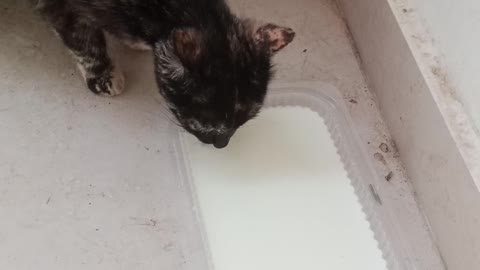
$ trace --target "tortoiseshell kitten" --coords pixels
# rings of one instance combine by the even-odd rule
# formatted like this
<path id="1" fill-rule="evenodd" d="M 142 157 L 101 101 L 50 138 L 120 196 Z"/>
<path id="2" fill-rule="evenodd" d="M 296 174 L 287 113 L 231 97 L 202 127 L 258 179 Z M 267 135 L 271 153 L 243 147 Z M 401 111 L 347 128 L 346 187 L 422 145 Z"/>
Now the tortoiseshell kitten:
<path id="1" fill-rule="evenodd" d="M 293 40 L 295 34 L 292 29 L 271 24 L 256 26 L 249 20 L 236 17 L 223 0 L 39 0 L 38 9 L 50 23 L 74 56 L 89 89 L 94 93 L 111 96 L 120 94 L 124 87 L 124 79 L 122 73 L 114 67 L 108 55 L 104 33 L 107 32 L 123 40 L 132 47 L 139 48 L 152 49 L 154 58 L 156 79 L 161 93 L 168 103 L 169 107 L 182 126 L 204 143 L 213 145 L 218 148 L 225 147 L 237 128 L 256 115 L 262 106 L 272 74 L 271 56 Z"/>

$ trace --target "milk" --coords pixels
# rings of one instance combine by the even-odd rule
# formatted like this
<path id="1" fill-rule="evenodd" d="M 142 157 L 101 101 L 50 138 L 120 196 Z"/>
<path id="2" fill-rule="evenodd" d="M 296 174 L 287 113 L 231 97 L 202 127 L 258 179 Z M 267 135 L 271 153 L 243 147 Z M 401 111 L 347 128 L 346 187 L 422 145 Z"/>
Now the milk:
<path id="1" fill-rule="evenodd" d="M 371 270 L 387 269 L 375 239 L 341 162 L 323 119 L 307 108 L 293 107 L 265 109 L 259 117 L 238 130 L 227 148 L 220 150 L 203 145 L 190 135 L 185 138 L 187 154 L 190 161 L 194 186 L 213 264 L 216 270 L 356 270 L 360 269 Z"/>

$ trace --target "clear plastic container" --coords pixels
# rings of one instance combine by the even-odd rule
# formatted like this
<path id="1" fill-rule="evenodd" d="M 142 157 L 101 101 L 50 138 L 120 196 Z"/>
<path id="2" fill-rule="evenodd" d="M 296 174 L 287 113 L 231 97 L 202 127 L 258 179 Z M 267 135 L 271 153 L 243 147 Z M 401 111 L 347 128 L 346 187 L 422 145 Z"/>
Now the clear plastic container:
<path id="1" fill-rule="evenodd" d="M 320 82 L 277 84 L 272 86 L 267 98 L 265 106 L 270 107 L 293 106 L 306 107 L 319 114 L 325 121 L 357 196 L 385 259 L 389 270 L 398 270 L 417 269 L 414 261 L 410 260 L 408 244 L 405 239 L 404 233 L 398 224 L 394 209 L 387 199 L 382 199 L 381 181 L 385 181 L 383 177 L 378 176 L 373 168 L 373 161 L 364 148 L 353 126 L 342 97 L 334 87 Z M 176 218 L 184 226 L 186 234 L 181 242 L 186 262 L 184 269 L 207 270 L 214 270 L 204 228 L 195 193 L 189 162 L 186 157 L 182 131 L 172 133 L 172 153 L 175 157 L 172 169 L 177 172 L 174 179 L 179 185 L 177 191 L 183 201 L 175 206 Z"/>

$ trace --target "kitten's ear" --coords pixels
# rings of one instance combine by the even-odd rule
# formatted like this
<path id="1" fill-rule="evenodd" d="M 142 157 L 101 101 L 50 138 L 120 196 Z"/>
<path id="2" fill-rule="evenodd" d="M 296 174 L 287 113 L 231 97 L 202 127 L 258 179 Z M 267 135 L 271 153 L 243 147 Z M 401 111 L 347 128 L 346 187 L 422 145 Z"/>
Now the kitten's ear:
<path id="1" fill-rule="evenodd" d="M 289 44 L 293 40 L 295 36 L 295 32 L 291 28 L 283 27 L 268 23 L 257 28 L 254 34 L 254 40 L 257 45 L 267 50 L 271 53 L 275 53 L 283 48 Z"/>
<path id="2" fill-rule="evenodd" d="M 174 47 L 176 54 L 179 58 L 184 64 L 190 64 L 194 62 L 199 58 L 202 48 L 202 44 L 201 34 L 196 30 L 192 28 L 186 28 L 184 29 L 179 29 L 174 31 L 173 36 L 173 41 Z"/>

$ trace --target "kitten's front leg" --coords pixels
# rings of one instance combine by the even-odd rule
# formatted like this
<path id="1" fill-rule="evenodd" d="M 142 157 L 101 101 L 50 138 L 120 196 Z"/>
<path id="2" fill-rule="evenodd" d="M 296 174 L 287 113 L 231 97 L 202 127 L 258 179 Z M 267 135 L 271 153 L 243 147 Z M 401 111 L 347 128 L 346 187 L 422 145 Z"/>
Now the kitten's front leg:
<path id="1" fill-rule="evenodd" d="M 111 60 L 108 55 L 105 37 L 103 31 L 88 24 L 75 22 L 76 23 L 64 23 L 53 26 L 65 44 L 70 50 L 73 55 L 89 89 L 96 94 L 111 96 L 119 95 L 123 92 L 124 86 L 124 75 L 114 67 Z"/>

